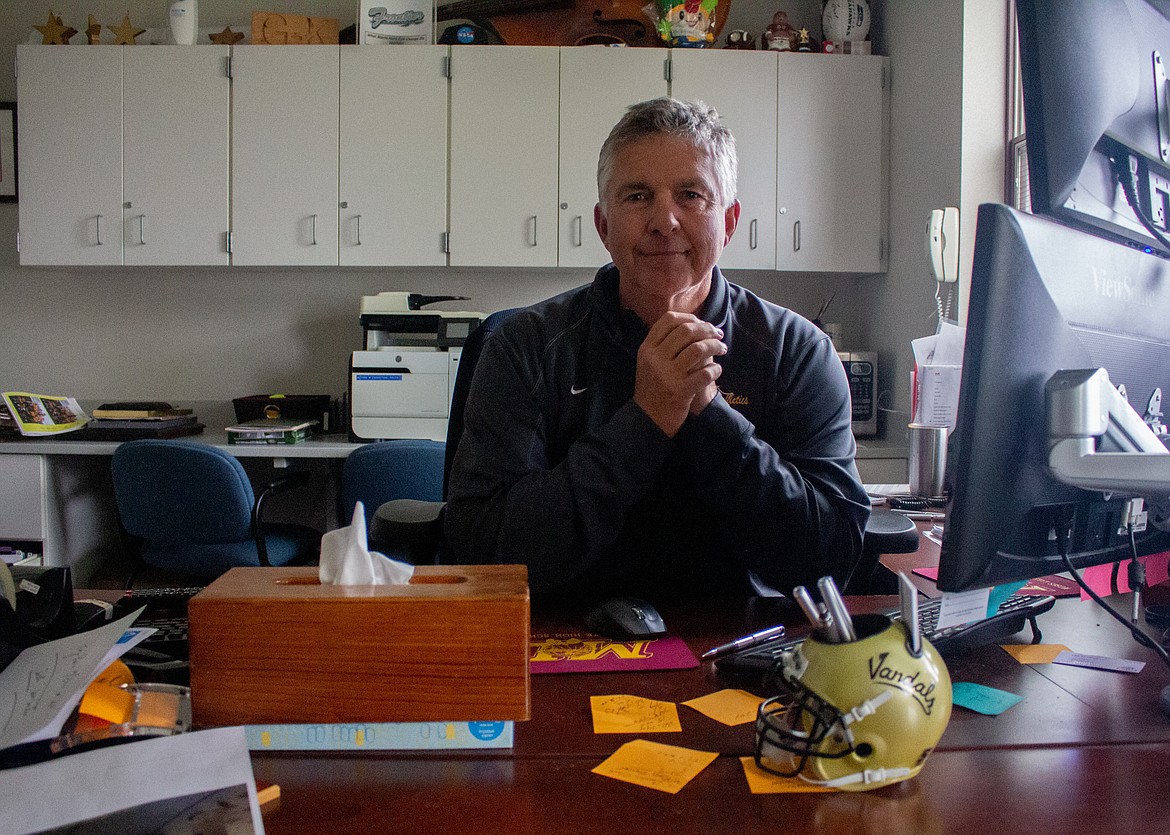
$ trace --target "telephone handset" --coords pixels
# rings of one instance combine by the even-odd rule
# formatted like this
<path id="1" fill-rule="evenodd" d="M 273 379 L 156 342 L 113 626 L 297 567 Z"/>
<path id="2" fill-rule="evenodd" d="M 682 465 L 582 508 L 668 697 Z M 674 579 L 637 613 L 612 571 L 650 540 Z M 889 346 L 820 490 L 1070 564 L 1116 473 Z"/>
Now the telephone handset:
<path id="1" fill-rule="evenodd" d="M 926 246 L 932 272 L 939 283 L 951 283 L 956 281 L 958 276 L 959 210 L 954 207 L 932 210 L 928 223 L 926 239 Z"/>

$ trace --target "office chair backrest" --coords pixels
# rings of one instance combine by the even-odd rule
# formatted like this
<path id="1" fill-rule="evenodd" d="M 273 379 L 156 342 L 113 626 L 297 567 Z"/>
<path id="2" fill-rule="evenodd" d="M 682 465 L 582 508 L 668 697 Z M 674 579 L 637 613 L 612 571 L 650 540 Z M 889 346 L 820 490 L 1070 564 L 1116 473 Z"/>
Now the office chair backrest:
<path id="1" fill-rule="evenodd" d="M 446 501 L 448 490 L 448 479 L 454 457 L 464 429 L 464 410 L 473 375 L 485 342 L 505 320 L 515 313 L 520 308 L 508 308 L 489 314 L 468 337 L 462 349 L 451 400 L 443 472 L 442 499 Z"/>
<path id="2" fill-rule="evenodd" d="M 352 517 L 356 501 L 363 502 L 368 528 L 378 507 L 385 502 L 397 499 L 410 499 L 441 502 L 444 478 L 444 443 L 430 440 L 403 440 L 374 441 L 355 450 L 344 461 L 342 476 L 342 489 L 341 524 L 348 524 Z"/>
<path id="3" fill-rule="evenodd" d="M 120 517 L 127 532 L 135 537 L 158 542 L 177 541 L 210 544 L 226 544 L 250 539 L 254 493 L 244 469 L 238 460 L 222 450 L 195 441 L 143 439 L 122 443 L 115 451 L 112 461 L 112 472 Z"/>

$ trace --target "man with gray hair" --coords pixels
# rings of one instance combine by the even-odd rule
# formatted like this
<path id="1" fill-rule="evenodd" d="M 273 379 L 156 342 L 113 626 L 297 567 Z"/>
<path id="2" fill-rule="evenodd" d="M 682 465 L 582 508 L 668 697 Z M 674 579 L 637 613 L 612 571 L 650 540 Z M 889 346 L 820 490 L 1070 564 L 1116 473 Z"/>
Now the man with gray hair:
<path id="1" fill-rule="evenodd" d="M 445 523 L 446 558 L 459 563 L 525 563 L 534 595 L 562 592 L 584 602 L 621 593 L 649 597 L 749 592 L 760 583 L 786 592 L 830 573 L 842 584 L 859 556 L 869 504 L 855 468 L 848 382 L 830 340 L 810 322 L 727 281 L 715 264 L 735 230 L 741 209 L 734 196 L 737 171 L 734 139 L 714 110 L 700 103 L 661 98 L 633 105 L 613 129 L 600 151 L 595 226 L 612 259 L 591 283 L 517 312 L 485 343 L 464 412 L 465 428 L 450 475 Z"/>

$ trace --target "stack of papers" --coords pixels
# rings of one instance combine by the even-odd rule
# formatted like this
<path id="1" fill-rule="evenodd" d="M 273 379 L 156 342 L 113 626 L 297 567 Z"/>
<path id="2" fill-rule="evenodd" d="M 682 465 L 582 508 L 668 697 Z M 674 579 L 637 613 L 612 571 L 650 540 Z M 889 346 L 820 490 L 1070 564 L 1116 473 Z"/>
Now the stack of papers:
<path id="1" fill-rule="evenodd" d="M 238 445 L 298 444 L 304 441 L 318 421 L 280 418 L 275 419 L 262 418 L 226 427 L 229 445 Z"/>

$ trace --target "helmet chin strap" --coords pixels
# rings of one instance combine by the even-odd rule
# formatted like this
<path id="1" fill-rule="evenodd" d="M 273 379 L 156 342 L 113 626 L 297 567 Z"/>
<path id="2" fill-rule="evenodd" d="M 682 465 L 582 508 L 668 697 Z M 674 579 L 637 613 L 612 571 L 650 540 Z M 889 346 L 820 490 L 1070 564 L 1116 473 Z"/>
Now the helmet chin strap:
<path id="1" fill-rule="evenodd" d="M 892 698 L 894 694 L 892 690 L 887 690 L 874 697 L 865 701 L 848 711 L 842 714 L 841 723 L 847 726 L 875 713 L 877 709 Z"/>
<path id="2" fill-rule="evenodd" d="M 892 780 L 899 780 L 904 779 L 910 775 L 912 769 L 901 767 L 899 768 L 881 768 L 872 770 L 866 769 L 836 779 L 825 781 L 810 780 L 802 775 L 802 779 L 816 785 L 831 788 L 836 788 L 861 782 L 867 785 Z"/>

